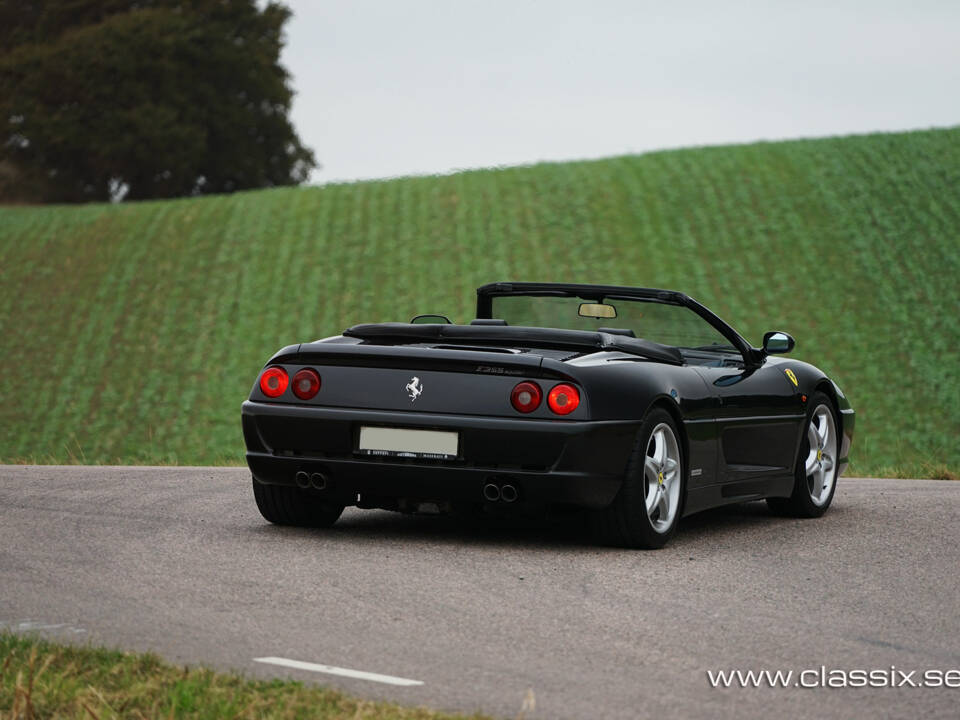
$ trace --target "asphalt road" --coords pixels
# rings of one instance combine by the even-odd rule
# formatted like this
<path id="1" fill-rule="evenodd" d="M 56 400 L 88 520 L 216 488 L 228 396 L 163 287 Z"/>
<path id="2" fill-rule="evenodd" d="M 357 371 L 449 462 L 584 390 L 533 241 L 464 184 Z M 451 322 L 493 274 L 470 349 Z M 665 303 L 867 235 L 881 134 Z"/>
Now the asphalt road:
<path id="1" fill-rule="evenodd" d="M 172 661 L 235 669 L 257 676 L 289 676 L 335 686 L 364 697 L 514 717 L 531 688 L 537 705 L 528 718 L 741 717 L 957 717 L 960 688 L 712 689 L 706 670 L 888 669 L 918 671 L 960 668 L 960 482 L 842 479 L 831 511 L 820 521 L 774 518 L 759 502 L 689 518 L 666 550 L 646 553 L 597 548 L 577 526 L 531 521 L 469 530 L 446 518 L 350 510 L 331 531 L 310 531 L 269 526 L 255 510 L 246 470 L 212 468 L 0 467 L 0 625 L 64 640 L 155 651 Z M 424 684 L 401 686 L 257 663 L 265 655 L 418 680 Z"/>

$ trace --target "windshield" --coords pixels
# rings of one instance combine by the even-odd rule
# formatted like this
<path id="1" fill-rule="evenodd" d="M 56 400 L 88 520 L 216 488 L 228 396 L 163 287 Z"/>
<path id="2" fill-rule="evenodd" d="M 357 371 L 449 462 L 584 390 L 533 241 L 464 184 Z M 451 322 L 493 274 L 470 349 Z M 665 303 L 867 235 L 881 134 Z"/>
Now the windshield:
<path id="1" fill-rule="evenodd" d="M 603 309 L 598 309 L 597 305 L 572 296 L 509 295 L 492 297 L 492 317 L 505 320 L 510 325 L 593 331 L 603 328 L 630 329 L 636 337 L 671 346 L 692 349 L 724 351 L 735 351 L 726 338 L 705 320 L 687 307 L 639 298 L 606 298 L 602 300 Z M 589 317 L 584 314 L 605 314 L 605 317 Z"/>

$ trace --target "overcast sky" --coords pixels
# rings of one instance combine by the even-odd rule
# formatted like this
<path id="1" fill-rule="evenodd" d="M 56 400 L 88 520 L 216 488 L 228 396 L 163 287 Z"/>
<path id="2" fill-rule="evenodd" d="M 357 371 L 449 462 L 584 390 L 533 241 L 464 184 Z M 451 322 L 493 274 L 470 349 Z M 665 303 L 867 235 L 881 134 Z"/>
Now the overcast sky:
<path id="1" fill-rule="evenodd" d="M 552 1 L 287 0 L 295 15 L 287 25 L 287 45 L 283 58 L 297 92 L 292 113 L 295 127 L 323 166 L 311 176 L 314 183 L 623 154 L 671 147 L 954 125 L 960 124 L 960 0 L 789 2 Z"/>

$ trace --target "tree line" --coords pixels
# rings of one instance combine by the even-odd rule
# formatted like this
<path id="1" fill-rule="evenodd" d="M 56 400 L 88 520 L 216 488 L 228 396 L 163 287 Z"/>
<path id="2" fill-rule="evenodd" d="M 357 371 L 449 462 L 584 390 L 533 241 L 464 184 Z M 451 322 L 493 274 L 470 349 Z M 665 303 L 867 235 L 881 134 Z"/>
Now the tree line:
<path id="1" fill-rule="evenodd" d="M 280 64 L 284 25 L 292 12 L 277 1 L 258 6 L 257 0 L 0 0 L 0 202 L 77 202 L 186 196 L 302 183 L 317 164 L 312 151 L 301 142 L 288 117 L 293 94 L 288 73 Z"/>

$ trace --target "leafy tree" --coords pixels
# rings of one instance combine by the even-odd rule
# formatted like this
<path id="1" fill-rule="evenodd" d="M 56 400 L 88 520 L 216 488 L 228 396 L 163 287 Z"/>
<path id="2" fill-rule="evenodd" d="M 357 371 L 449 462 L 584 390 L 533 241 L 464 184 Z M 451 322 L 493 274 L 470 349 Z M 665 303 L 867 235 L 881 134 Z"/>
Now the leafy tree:
<path id="1" fill-rule="evenodd" d="M 253 0 L 0 0 L 0 199 L 57 202 L 104 201 L 124 191 L 127 199 L 180 196 L 301 183 L 316 164 L 312 152 L 301 143 L 287 116 L 292 98 L 288 75 L 279 63 L 283 26 L 291 14 L 287 7 L 272 1 L 262 8 Z"/>

